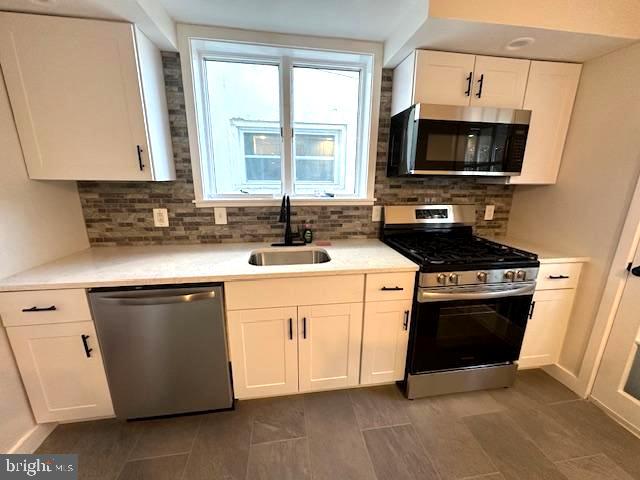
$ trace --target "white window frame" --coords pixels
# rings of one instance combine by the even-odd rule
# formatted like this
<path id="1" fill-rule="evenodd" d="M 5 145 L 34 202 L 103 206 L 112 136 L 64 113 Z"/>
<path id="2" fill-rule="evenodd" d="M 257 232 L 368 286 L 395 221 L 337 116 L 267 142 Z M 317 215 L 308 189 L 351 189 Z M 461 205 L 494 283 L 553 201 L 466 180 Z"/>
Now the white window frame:
<path id="1" fill-rule="evenodd" d="M 366 96 L 370 107 L 368 112 L 361 111 L 358 121 L 359 129 L 368 127 L 368 131 L 359 132 L 358 159 L 356 167 L 367 171 L 356 171 L 356 181 L 360 182 L 356 191 L 360 192 L 360 197 L 309 197 L 295 196 L 290 192 L 293 205 L 371 205 L 375 202 L 374 190 L 382 68 L 382 43 L 258 32 L 212 27 L 178 24 L 178 32 L 192 168 L 194 182 L 195 204 L 202 207 L 221 206 L 276 206 L 280 204 L 280 195 L 246 195 L 241 193 L 205 199 L 203 182 L 208 176 L 203 170 L 209 162 L 202 162 L 202 158 L 211 147 L 211 139 L 197 127 L 203 124 L 205 113 L 197 105 L 204 105 L 202 96 L 206 94 L 206 88 L 200 88 L 203 83 L 203 69 L 198 62 L 198 56 L 205 54 L 193 46 L 192 40 L 208 40 L 223 42 L 243 43 L 257 47 L 261 46 L 302 49 L 310 51 L 309 60 L 297 58 L 289 64 L 286 59 L 255 56 L 256 62 L 278 64 L 285 77 L 281 87 L 281 105 L 281 116 L 286 117 L 283 112 L 290 112 L 290 74 L 292 66 L 322 66 L 333 69 L 340 68 L 340 62 L 317 60 L 320 51 L 365 55 L 371 59 L 371 66 L 366 75 L 361 74 L 360 96 Z M 283 148 L 283 190 L 287 184 L 292 186 L 293 152 L 288 148 Z M 290 118 L 282 118 L 284 145 L 293 145 Z M 354 65 L 344 64 L 344 69 L 354 69 Z M 211 58 L 221 56 L 217 51 Z M 242 61 L 250 57 L 242 54 Z M 234 55 L 229 55 L 226 59 L 232 59 Z"/>

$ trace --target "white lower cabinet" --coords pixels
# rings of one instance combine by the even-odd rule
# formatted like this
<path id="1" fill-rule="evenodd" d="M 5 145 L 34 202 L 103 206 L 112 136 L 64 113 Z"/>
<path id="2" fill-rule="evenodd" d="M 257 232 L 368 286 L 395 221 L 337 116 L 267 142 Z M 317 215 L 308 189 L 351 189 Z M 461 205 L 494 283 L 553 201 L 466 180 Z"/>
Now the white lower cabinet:
<path id="1" fill-rule="evenodd" d="M 347 304 L 304 306 L 298 307 L 299 392 L 304 392 L 345 387 L 359 385 L 360 351 L 362 336 L 362 303 Z"/>
<path id="2" fill-rule="evenodd" d="M 572 308 L 575 293 L 575 289 L 560 289 L 558 290 L 537 290 L 534 295 L 530 317 L 528 321 L 519 361 L 519 368 L 533 368 L 557 363 L 562 347 Z"/>
<path id="3" fill-rule="evenodd" d="M 341 304 L 242 310 L 228 312 L 228 326 L 235 396 L 240 399 L 269 396 L 353 386 L 357 385 L 359 380 L 362 321 L 362 303 Z"/>
<path id="4" fill-rule="evenodd" d="M 283 307 L 232 311 L 227 313 L 229 341 L 235 394 L 236 398 L 246 398 L 288 394 L 298 392 L 298 370 L 297 307 Z"/>
<path id="5" fill-rule="evenodd" d="M 110 416 L 114 413 L 95 329 L 92 321 L 77 322 L 6 327 L 6 329 L 36 421 L 40 423 L 59 421 L 68 421 Z"/>
<path id="6" fill-rule="evenodd" d="M 362 384 L 369 384 L 386 383 L 404 379 L 404 375 L 410 324 L 412 300 L 407 300 L 393 301 L 367 302 L 365 306 L 363 337 L 362 359 L 360 379 Z"/>

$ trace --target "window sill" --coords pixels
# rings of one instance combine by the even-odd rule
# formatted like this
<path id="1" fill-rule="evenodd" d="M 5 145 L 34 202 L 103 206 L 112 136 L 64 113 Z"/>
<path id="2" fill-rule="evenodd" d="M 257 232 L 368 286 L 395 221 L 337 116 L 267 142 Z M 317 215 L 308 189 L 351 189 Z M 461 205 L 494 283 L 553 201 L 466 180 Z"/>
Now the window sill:
<path id="1" fill-rule="evenodd" d="M 282 201 L 280 198 L 272 199 L 266 199 L 230 199 L 208 200 L 196 200 L 193 202 L 197 208 L 226 207 L 279 207 Z M 375 199 L 320 198 L 299 198 L 291 198 L 291 202 L 292 206 L 371 206 L 375 204 Z"/>

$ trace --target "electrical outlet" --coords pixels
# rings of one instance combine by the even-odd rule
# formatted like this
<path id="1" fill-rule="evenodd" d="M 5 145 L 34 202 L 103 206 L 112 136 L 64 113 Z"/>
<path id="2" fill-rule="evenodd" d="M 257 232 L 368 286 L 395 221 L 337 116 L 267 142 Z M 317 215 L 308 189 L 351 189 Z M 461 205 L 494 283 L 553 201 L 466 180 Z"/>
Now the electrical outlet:
<path id="1" fill-rule="evenodd" d="M 382 214 L 382 207 L 380 206 L 373 206 L 372 211 L 372 221 L 375 222 L 381 222 Z"/>
<path id="2" fill-rule="evenodd" d="M 166 208 L 157 208 L 153 210 L 154 223 L 155 227 L 168 227 L 169 225 L 168 213 Z"/>
<path id="3" fill-rule="evenodd" d="M 226 225 L 227 223 L 227 213 L 226 208 L 222 207 L 216 207 L 218 208 L 214 208 L 214 216 L 215 224 L 220 225 Z"/>
<path id="4" fill-rule="evenodd" d="M 493 220 L 494 216 L 495 209 L 495 205 L 486 205 L 485 207 L 484 220 Z"/>

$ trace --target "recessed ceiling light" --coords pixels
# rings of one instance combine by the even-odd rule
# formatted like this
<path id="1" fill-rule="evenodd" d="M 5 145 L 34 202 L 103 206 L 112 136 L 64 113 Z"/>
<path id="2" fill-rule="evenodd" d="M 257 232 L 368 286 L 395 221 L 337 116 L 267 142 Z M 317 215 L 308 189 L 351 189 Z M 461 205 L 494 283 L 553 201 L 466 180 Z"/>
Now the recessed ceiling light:
<path id="1" fill-rule="evenodd" d="M 531 37 L 520 37 L 515 39 L 514 39 L 507 44 L 505 48 L 508 50 L 519 50 L 534 43 L 535 39 Z"/>

